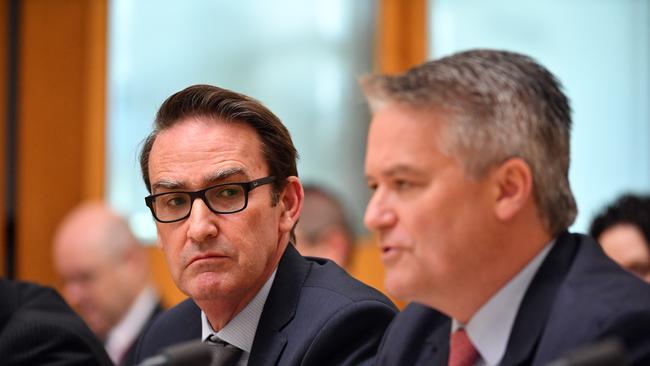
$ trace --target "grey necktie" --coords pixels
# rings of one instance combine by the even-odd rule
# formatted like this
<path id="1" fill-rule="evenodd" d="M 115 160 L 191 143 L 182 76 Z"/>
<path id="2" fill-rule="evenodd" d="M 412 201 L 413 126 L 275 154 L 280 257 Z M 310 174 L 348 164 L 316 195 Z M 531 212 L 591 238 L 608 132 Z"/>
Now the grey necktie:
<path id="1" fill-rule="evenodd" d="M 209 344 L 215 347 L 215 354 L 211 366 L 234 366 L 240 358 L 242 353 L 242 350 L 228 343 L 223 341 L 213 334 L 208 337 L 206 341 Z"/>

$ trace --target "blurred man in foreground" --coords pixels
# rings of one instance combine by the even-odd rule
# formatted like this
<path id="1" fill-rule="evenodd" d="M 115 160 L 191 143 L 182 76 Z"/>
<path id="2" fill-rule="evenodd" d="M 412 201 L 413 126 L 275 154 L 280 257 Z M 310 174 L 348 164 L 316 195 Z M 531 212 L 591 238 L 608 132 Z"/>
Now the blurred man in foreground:
<path id="1" fill-rule="evenodd" d="M 128 365 L 134 363 L 135 345 L 140 334 L 145 327 L 162 309 L 158 295 L 150 283 L 148 259 L 147 254 L 134 237 L 127 223 L 102 202 L 86 202 L 77 207 L 66 216 L 56 232 L 53 248 L 54 267 L 63 283 L 63 294 L 65 299 L 79 314 L 98 337 L 103 340 L 107 351 L 114 363 L 118 365 Z"/>
<path id="2" fill-rule="evenodd" d="M 346 268 L 354 243 L 354 235 L 345 216 L 345 212 L 340 201 L 330 192 L 317 185 L 304 185 L 304 203 L 300 218 L 296 228 L 296 247 L 303 256 L 320 257 L 330 259 L 342 267 Z"/>
<path id="3" fill-rule="evenodd" d="M 364 218 L 367 226 L 379 233 L 388 293 L 414 302 L 395 318 L 382 342 L 377 361 L 381 365 L 543 365 L 574 348 L 607 337 L 619 338 L 627 348 L 630 362 L 650 365 L 650 287 L 612 262 L 592 238 L 566 232 L 577 212 L 568 179 L 571 117 L 569 103 L 553 75 L 527 56 L 503 51 L 474 50 L 426 63 L 397 76 L 369 76 L 362 83 L 374 114 L 369 130 L 366 163 L 367 182 L 373 193 Z"/>
<path id="4" fill-rule="evenodd" d="M 395 307 L 385 296 L 355 280 L 330 260 L 303 258 L 294 247 L 294 229 L 303 205 L 303 188 L 297 176 L 296 160 L 297 153 L 287 129 L 274 114 L 256 100 L 228 90 L 206 85 L 194 85 L 167 98 L 157 113 L 154 130 L 145 141 L 140 159 L 144 181 L 151 194 L 145 200 L 156 222 L 159 239 L 175 284 L 191 298 L 160 315 L 144 335 L 139 345 L 139 359 L 152 356 L 167 346 L 191 340 L 203 340 L 217 347 L 220 354 L 229 357 L 232 365 L 360 365 L 375 355 L 382 334 L 395 313 Z"/>
<path id="5" fill-rule="evenodd" d="M 29 283 L 9 280 L 0 278 L 0 364 L 4 366 L 23 366 L 28 365 L 51 366 L 109 366 L 113 365 L 101 344 L 84 323 L 54 290 Z"/>
<path id="6" fill-rule="evenodd" d="M 624 195 L 611 204 L 595 217 L 591 225 L 590 233 L 602 246 L 606 254 L 624 268 L 650 283 L 650 196 Z"/>

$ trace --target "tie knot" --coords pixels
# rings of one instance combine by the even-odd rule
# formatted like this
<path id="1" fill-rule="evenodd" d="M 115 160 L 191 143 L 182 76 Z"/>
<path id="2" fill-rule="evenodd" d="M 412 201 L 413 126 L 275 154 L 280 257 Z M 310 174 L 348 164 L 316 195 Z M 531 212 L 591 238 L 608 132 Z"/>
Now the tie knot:
<path id="1" fill-rule="evenodd" d="M 230 344 L 226 342 L 221 339 L 215 334 L 211 334 L 206 338 L 205 342 L 212 345 L 225 346 Z"/>
<path id="2" fill-rule="evenodd" d="M 464 328 L 460 328 L 452 333 L 450 341 L 450 350 L 448 366 L 472 366 L 477 360 L 479 355 L 476 349 L 475 349 Z"/>
<path id="3" fill-rule="evenodd" d="M 243 351 L 241 349 L 226 342 L 217 337 L 215 334 L 211 334 L 206 340 L 206 343 L 213 345 L 216 349 L 211 366 L 230 366 L 235 365 L 240 358 Z"/>

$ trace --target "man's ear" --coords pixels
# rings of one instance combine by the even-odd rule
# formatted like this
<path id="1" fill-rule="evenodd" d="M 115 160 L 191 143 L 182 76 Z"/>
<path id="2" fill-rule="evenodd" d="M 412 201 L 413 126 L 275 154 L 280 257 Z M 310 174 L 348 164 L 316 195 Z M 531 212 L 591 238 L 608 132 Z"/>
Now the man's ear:
<path id="1" fill-rule="evenodd" d="M 287 177 L 287 182 L 280 197 L 279 205 L 281 205 L 282 210 L 280 220 L 280 224 L 279 228 L 281 232 L 290 232 L 298 220 L 304 200 L 304 193 L 302 185 L 297 177 L 293 176 Z"/>
<path id="2" fill-rule="evenodd" d="M 510 158 L 497 167 L 493 174 L 497 185 L 497 198 L 495 204 L 495 213 L 498 219 L 504 221 L 509 221 L 515 217 L 523 208 L 531 197 L 532 187 L 532 173 L 528 164 L 520 158 Z"/>

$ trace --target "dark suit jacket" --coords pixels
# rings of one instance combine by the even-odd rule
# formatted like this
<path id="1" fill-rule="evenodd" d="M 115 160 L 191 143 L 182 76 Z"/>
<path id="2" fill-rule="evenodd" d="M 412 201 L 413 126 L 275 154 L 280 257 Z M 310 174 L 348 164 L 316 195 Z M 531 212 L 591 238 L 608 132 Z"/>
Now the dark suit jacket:
<path id="1" fill-rule="evenodd" d="M 54 290 L 31 284 L 0 279 L 0 362 L 3 366 L 18 365 L 112 365 L 102 345 L 84 323 Z"/>
<path id="2" fill-rule="evenodd" d="M 261 315 L 248 364 L 252 366 L 263 365 L 358 365 L 371 359 L 375 354 L 384 331 L 396 313 L 396 308 L 384 295 L 352 278 L 333 262 L 321 259 L 302 257 L 293 246 L 289 245 L 278 266 L 276 276 Z M 200 309 L 189 299 L 160 315 L 143 335 L 138 346 L 138 361 L 153 355 L 166 346 L 190 340 L 201 339 Z"/>
<path id="3" fill-rule="evenodd" d="M 516 318 L 501 365 L 543 365 L 578 347 L 605 338 L 616 337 L 623 341 L 628 351 L 629 359 L 632 364 L 650 365 L 650 286 L 622 269 L 607 257 L 596 242 L 588 236 L 564 233 L 559 236 L 554 247 L 545 259 L 526 292 Z M 451 322 L 447 316 L 430 308 L 416 304 L 410 304 L 393 322 L 386 333 L 377 357 L 377 365 L 447 365 Z"/>
<path id="4" fill-rule="evenodd" d="M 125 366 L 132 365 L 136 364 L 136 352 L 137 338 L 129 348 L 119 363 L 120 366 Z M 152 324 L 155 317 L 164 311 L 164 308 L 161 303 L 158 303 L 152 312 L 147 321 L 140 332 L 141 334 Z"/>

